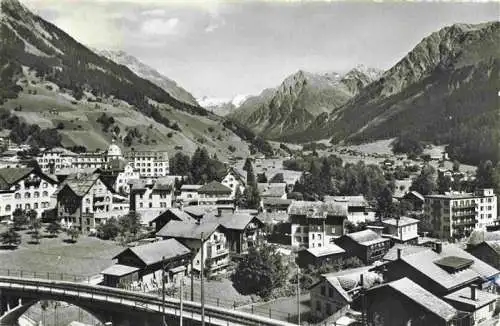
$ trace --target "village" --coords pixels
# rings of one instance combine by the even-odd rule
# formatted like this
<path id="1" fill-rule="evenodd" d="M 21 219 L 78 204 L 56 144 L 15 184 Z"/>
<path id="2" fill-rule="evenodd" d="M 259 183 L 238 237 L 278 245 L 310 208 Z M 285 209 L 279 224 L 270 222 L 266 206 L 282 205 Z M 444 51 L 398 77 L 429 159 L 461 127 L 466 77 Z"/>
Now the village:
<path id="1" fill-rule="evenodd" d="M 0 202 L 2 254 L 1 273 L 12 275 L 46 274 L 57 279 L 73 279 L 106 286 L 175 297 L 241 310 L 299 324 L 316 325 L 395 325 L 419 317 L 418 325 L 495 325 L 499 315 L 498 292 L 500 285 L 500 238 L 497 197 L 493 189 L 467 186 L 482 177 L 461 172 L 459 167 L 443 169 L 445 157 L 436 157 L 438 181 L 424 179 L 433 158 L 417 162 L 379 157 L 379 166 L 343 163 L 335 155 L 304 151 L 300 156 L 272 157 L 255 156 L 223 163 L 209 157 L 204 149 L 198 149 L 191 159 L 181 153 L 136 151 L 124 152 L 114 141 L 105 152 L 76 153 L 63 148 L 42 149 L 12 148 L 2 154 Z M 344 180 L 352 167 L 362 172 L 375 168 L 383 180 L 372 177 L 348 190 L 348 181 L 336 186 L 336 178 Z M 43 255 L 51 252 L 56 262 L 36 266 L 36 261 L 21 258 L 26 249 Z M 393 186 L 392 192 L 383 176 L 404 173 L 412 186 Z M 435 185 L 424 195 L 416 190 L 430 185 Z M 453 190 L 453 180 L 462 185 L 462 191 Z M 223 171 L 213 171 L 212 164 Z M 38 307 L 39 316 L 46 313 Z M 309 162 L 309 167 L 298 167 Z"/>

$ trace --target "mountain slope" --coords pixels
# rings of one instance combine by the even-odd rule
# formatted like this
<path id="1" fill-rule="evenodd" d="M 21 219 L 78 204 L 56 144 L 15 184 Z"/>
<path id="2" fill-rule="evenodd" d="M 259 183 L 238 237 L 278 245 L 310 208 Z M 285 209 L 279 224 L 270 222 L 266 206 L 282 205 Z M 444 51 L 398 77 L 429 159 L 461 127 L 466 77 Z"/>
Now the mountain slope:
<path id="1" fill-rule="evenodd" d="M 94 53 L 52 24 L 33 14 L 16 0 L 2 0 L 0 9 L 0 107 L 9 110 L 25 122 L 46 129 L 57 128 L 62 137 L 62 144 L 66 146 L 83 145 L 90 149 L 104 148 L 114 138 L 122 142 L 123 147 L 173 150 L 178 147 L 187 152 L 193 152 L 197 146 L 205 146 L 220 157 L 232 155 L 246 155 L 249 147 L 233 132 L 222 128 L 224 121 L 199 106 L 180 101 L 155 84 L 136 75 L 130 69 Z M 17 132 L 21 141 L 27 140 L 30 132 Z M 2 124 L 2 128 L 11 129 L 12 123 Z M 30 130 L 26 126 L 21 124 L 23 130 Z M 228 149 L 235 147 L 237 151 Z"/>
<path id="2" fill-rule="evenodd" d="M 148 66 L 135 57 L 123 51 L 101 50 L 94 49 L 95 52 L 117 63 L 125 66 L 141 78 L 148 80 L 160 87 L 177 100 L 191 105 L 198 106 L 197 102 L 193 96 L 174 81 L 161 74 L 156 70 Z"/>
<path id="3" fill-rule="evenodd" d="M 343 104 L 350 98 L 359 92 L 360 88 L 373 81 L 377 74 L 365 74 L 361 66 L 342 76 L 336 73 L 316 74 L 300 71 L 286 78 L 278 88 L 265 90 L 258 96 L 247 99 L 238 110 L 232 112 L 229 117 L 248 126 L 266 138 L 279 140 L 287 139 L 289 135 L 305 130 L 316 117 L 322 114 L 327 113 Z"/>
<path id="4" fill-rule="evenodd" d="M 456 142 L 457 130 L 471 129 L 480 125 L 479 120 L 487 123 L 481 127 L 492 130 L 486 136 L 482 135 L 486 148 L 490 147 L 490 157 L 496 160 L 499 152 L 497 143 L 498 117 L 498 104 L 500 44 L 500 22 L 494 22 L 475 25 L 458 24 L 444 28 L 423 39 L 412 51 L 375 82 L 362 89 L 360 93 L 345 104 L 328 115 L 317 119 L 305 132 L 294 135 L 295 139 L 305 140 L 332 137 L 333 142 L 344 141 L 361 142 L 398 136 L 403 130 L 423 140 L 450 143 Z M 473 161 L 470 156 L 467 161 Z"/>
<path id="5" fill-rule="evenodd" d="M 241 105 L 249 96 L 245 95 L 238 95 L 231 99 L 225 98 L 211 98 L 206 96 L 201 98 L 197 100 L 200 105 L 204 108 L 213 113 L 220 116 L 226 116 L 233 111 L 240 107 Z"/>

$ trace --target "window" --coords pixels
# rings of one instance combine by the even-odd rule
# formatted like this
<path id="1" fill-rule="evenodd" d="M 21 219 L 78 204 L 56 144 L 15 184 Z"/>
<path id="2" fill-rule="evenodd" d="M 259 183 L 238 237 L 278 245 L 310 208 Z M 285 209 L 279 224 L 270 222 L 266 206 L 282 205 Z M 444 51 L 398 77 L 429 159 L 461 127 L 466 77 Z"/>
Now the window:
<path id="1" fill-rule="evenodd" d="M 321 286 L 321 291 L 320 289 L 321 295 L 325 296 L 326 290 L 325 286 Z"/>
<path id="2" fill-rule="evenodd" d="M 27 210 L 31 209 L 31 205 L 29 204 L 25 204 L 25 209 Z"/>
<path id="3" fill-rule="evenodd" d="M 333 293 L 333 288 L 330 287 L 329 290 L 329 297 L 333 298 L 334 294 Z"/>
<path id="4" fill-rule="evenodd" d="M 319 301 L 317 301 L 316 308 L 316 310 L 321 312 L 321 302 Z"/>
<path id="5" fill-rule="evenodd" d="M 11 209 L 11 205 L 6 205 L 5 210 L 7 212 L 9 212 Z"/>
<path id="6" fill-rule="evenodd" d="M 142 201 L 139 205 L 140 208 L 143 208 L 143 204 Z"/>
<path id="7" fill-rule="evenodd" d="M 150 202 L 149 204 L 149 208 L 152 208 L 152 203 Z"/>
<path id="8" fill-rule="evenodd" d="M 34 203 L 34 209 L 38 209 L 38 203 Z"/>
<path id="9" fill-rule="evenodd" d="M 15 195 L 15 199 L 20 199 L 21 198 L 21 194 L 17 193 Z"/>
<path id="10" fill-rule="evenodd" d="M 37 191 L 35 192 L 34 193 L 34 198 L 39 198 L 40 197 L 40 193 Z"/>
<path id="11" fill-rule="evenodd" d="M 48 183 L 46 182 L 45 181 L 42 185 L 43 188 L 47 188 L 48 187 Z"/>
<path id="12" fill-rule="evenodd" d="M 47 191 L 43 191 L 42 195 L 43 197 L 47 197 L 48 196 L 48 192 Z"/>

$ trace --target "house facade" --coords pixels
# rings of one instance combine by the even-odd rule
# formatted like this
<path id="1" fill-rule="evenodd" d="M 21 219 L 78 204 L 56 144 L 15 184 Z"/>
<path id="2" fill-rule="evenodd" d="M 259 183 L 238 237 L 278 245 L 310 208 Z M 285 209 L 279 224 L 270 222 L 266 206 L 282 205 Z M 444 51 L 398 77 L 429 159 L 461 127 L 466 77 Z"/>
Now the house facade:
<path id="1" fill-rule="evenodd" d="M 190 205 L 192 203 L 198 204 L 199 199 L 199 195 L 198 190 L 203 186 L 201 185 L 195 185 L 186 184 L 182 185 L 180 190 L 181 192 L 179 196 L 178 195 L 177 200 L 179 200 L 186 205 Z"/>
<path id="2" fill-rule="evenodd" d="M 404 216 L 397 218 L 393 218 L 382 220 L 382 224 L 384 225 L 384 232 L 383 237 L 391 239 L 392 243 L 413 244 L 418 244 L 418 224 L 420 220 L 415 219 Z"/>
<path id="3" fill-rule="evenodd" d="M 129 163 L 134 170 L 138 171 L 141 178 L 151 177 L 156 178 L 168 176 L 169 172 L 169 163 L 168 152 L 164 151 L 128 151 L 130 152 L 125 152 L 123 156 Z"/>
<path id="4" fill-rule="evenodd" d="M 199 199 L 199 205 L 203 205 L 216 206 L 222 208 L 227 208 L 229 209 L 234 208 L 234 199 L 232 196 L 232 189 L 216 181 L 213 181 L 204 185 L 198 189 Z"/>
<path id="5" fill-rule="evenodd" d="M 242 173 L 238 172 L 235 168 L 230 168 L 227 173 L 225 177 L 222 179 L 221 184 L 231 189 L 231 197 L 234 198 L 237 191 L 238 188 L 241 195 L 242 194 L 243 194 L 246 184 L 245 178 Z"/>
<path id="6" fill-rule="evenodd" d="M 365 230 L 348 234 L 347 234 L 335 240 L 335 243 L 346 251 L 346 257 L 357 257 L 366 264 L 371 264 L 383 258 L 390 248 L 390 240 L 382 237 L 372 230 Z"/>
<path id="7" fill-rule="evenodd" d="M 130 189 L 130 208 L 141 215 L 141 221 L 143 224 L 147 224 L 159 215 L 172 207 L 173 193 L 173 185 L 171 181 L 162 178 L 154 180 L 150 179 L 133 180 L 129 183 Z"/>
<path id="8" fill-rule="evenodd" d="M 230 262 L 228 242 L 222 227 L 217 223 L 210 222 L 202 223 L 187 223 L 183 221 L 171 221 L 155 234 L 167 240 L 172 238 L 177 240 L 192 250 L 193 253 L 192 268 L 193 273 L 199 274 L 202 266 L 202 250 L 203 252 L 203 264 L 205 272 L 212 275 L 225 272 Z"/>
<path id="9" fill-rule="evenodd" d="M 33 168 L 4 168 L 0 170 L 0 216 L 10 219 L 12 219 L 12 214 L 16 209 L 27 210 L 35 210 L 40 218 L 45 210 L 53 209 L 56 205 L 56 201 L 53 195 L 57 189 L 58 185 L 57 180 Z"/>
<path id="10" fill-rule="evenodd" d="M 500 270 L 500 240 L 493 241 L 484 241 L 477 245 L 471 247 L 466 250 L 475 257 L 496 268 Z"/>
<path id="11" fill-rule="evenodd" d="M 59 219 L 68 227 L 76 228 L 85 234 L 96 228 L 110 218 L 118 218 L 129 213 L 129 203 L 127 198 L 118 195 L 101 180 L 98 174 L 82 174 L 78 173 L 69 176 L 59 187 L 56 193 L 57 201 L 57 214 Z"/>
<path id="12" fill-rule="evenodd" d="M 323 247 L 329 244 L 342 235 L 344 231 L 343 227 L 347 212 L 343 207 L 338 205 L 320 202 L 293 201 L 289 208 L 289 217 L 291 225 L 291 245 L 294 247 L 301 247 L 308 248 Z"/>

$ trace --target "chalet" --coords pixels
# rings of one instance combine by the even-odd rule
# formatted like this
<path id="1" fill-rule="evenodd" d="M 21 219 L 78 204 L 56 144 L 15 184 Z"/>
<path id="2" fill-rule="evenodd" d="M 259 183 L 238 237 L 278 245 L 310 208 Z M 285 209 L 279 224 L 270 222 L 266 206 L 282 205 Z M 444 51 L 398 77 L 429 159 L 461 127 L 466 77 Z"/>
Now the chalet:
<path id="1" fill-rule="evenodd" d="M 68 176 L 64 182 L 59 187 L 55 193 L 57 200 L 57 213 L 59 218 L 69 227 L 74 227 L 85 233 L 89 232 L 100 224 L 111 218 L 116 218 L 128 214 L 129 210 L 129 206 L 128 199 L 114 193 L 105 183 L 101 181 L 99 174 L 83 174 L 79 173 Z"/>
<path id="2" fill-rule="evenodd" d="M 390 239 L 391 243 L 418 244 L 418 224 L 420 220 L 402 216 L 403 217 L 393 218 L 382 220 L 382 224 L 384 225 L 384 233 L 382 236 Z"/>
<path id="3" fill-rule="evenodd" d="M 211 215 L 204 217 L 202 221 L 204 223 L 208 221 L 219 223 L 223 228 L 228 243 L 228 247 L 231 252 L 240 254 L 247 252 L 248 248 L 251 247 L 256 246 L 260 238 L 260 232 L 264 225 L 256 216 L 245 212 L 236 212 L 234 213 L 225 213 L 219 216 Z"/>
<path id="4" fill-rule="evenodd" d="M 367 291 L 365 295 L 367 318 L 369 324 L 389 326 L 414 325 L 424 326 L 428 325 L 439 326 L 463 326 L 470 325 L 470 314 L 459 311 L 451 305 L 428 291 L 408 278 L 405 277 L 376 287 Z"/>
<path id="5" fill-rule="evenodd" d="M 156 235 L 165 239 L 176 239 L 194 252 L 193 256 L 192 269 L 194 273 L 199 273 L 201 269 L 201 252 L 203 249 L 204 262 L 204 266 L 207 271 L 212 274 L 214 273 L 225 272 L 229 264 L 229 244 L 225 235 L 223 227 L 218 223 L 213 222 L 199 223 L 186 223 L 182 221 L 169 221 L 161 230 L 156 233 Z"/>
<path id="6" fill-rule="evenodd" d="M 329 244 L 323 247 L 319 247 L 304 249 L 298 252 L 297 262 L 300 267 L 305 268 L 311 265 L 311 266 L 318 267 L 338 261 L 344 258 L 345 251 L 341 248 L 334 244 Z"/>
<path id="7" fill-rule="evenodd" d="M 355 256 L 357 257 L 366 264 L 371 264 L 377 260 L 381 260 L 390 248 L 390 240 L 382 237 L 372 230 L 364 230 L 357 232 L 347 234 L 335 240 L 335 243 L 345 250 L 347 257 L 351 257 Z"/>
<path id="8" fill-rule="evenodd" d="M 403 277 L 407 277 L 424 288 L 428 291 L 440 297 L 445 296 L 455 291 L 468 287 L 473 284 L 478 285 L 480 289 L 491 291 L 495 289 L 495 279 L 500 275 L 500 271 L 482 261 L 455 245 L 439 243 L 435 250 L 428 248 L 407 254 L 404 253 L 405 247 L 397 251 L 397 258 L 389 262 L 378 267 L 384 271 L 384 278 L 389 281 L 397 280 Z"/>
<path id="9" fill-rule="evenodd" d="M 104 277 L 104 284 L 113 287 L 123 287 L 130 284 L 135 281 L 142 281 L 142 283 L 150 285 L 150 287 L 159 287 L 162 280 L 163 266 L 167 266 L 168 272 L 166 282 L 170 282 L 174 280 L 178 273 L 186 270 L 189 264 L 191 256 L 191 250 L 175 239 L 169 239 L 129 248 L 121 252 L 112 259 L 117 259 L 117 263 L 101 272 Z"/>
<path id="10" fill-rule="evenodd" d="M 331 203 L 299 201 L 293 201 L 289 208 L 289 215 L 291 226 L 291 245 L 295 247 L 303 247 L 308 248 L 323 247 L 333 242 L 335 238 L 341 237 L 344 231 L 343 227 L 347 213 L 345 207 Z"/>
<path id="11" fill-rule="evenodd" d="M 324 199 L 325 202 L 330 202 L 335 203 L 344 207 L 347 212 L 347 220 L 355 224 L 362 222 L 369 222 L 375 220 L 375 212 L 371 206 L 368 202 L 364 197 L 365 196 L 325 196 Z"/>
<path id="12" fill-rule="evenodd" d="M 12 219 L 12 214 L 16 209 L 27 210 L 35 210 L 40 218 L 45 210 L 49 210 L 55 208 L 57 201 L 52 197 L 58 186 L 56 179 L 33 168 L 2 168 L 0 171 L 0 216 Z"/>
<path id="13" fill-rule="evenodd" d="M 165 225 L 171 221 L 182 221 L 188 223 L 195 223 L 197 220 L 185 212 L 177 208 L 171 208 L 166 211 L 155 218 L 148 223 L 151 225 L 155 224 L 155 231 L 158 232 Z"/>
<path id="14" fill-rule="evenodd" d="M 323 274 L 318 282 L 311 286 L 310 291 L 311 314 L 318 320 L 323 320 L 335 314 L 339 316 L 344 314 L 350 309 L 352 305 L 359 305 L 358 300 L 361 289 L 368 289 L 383 282 L 381 275 L 369 271 L 369 267 L 363 267 L 331 273 Z"/>

